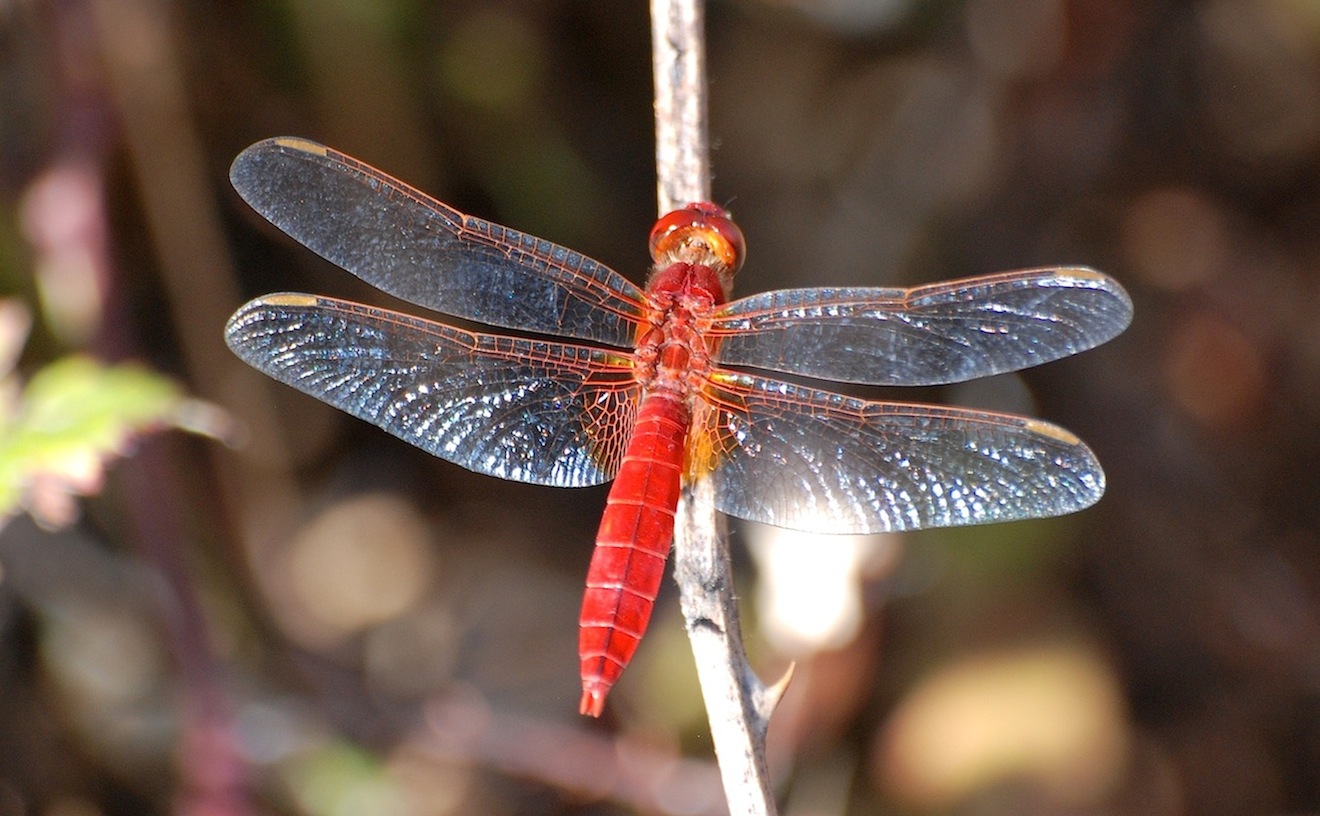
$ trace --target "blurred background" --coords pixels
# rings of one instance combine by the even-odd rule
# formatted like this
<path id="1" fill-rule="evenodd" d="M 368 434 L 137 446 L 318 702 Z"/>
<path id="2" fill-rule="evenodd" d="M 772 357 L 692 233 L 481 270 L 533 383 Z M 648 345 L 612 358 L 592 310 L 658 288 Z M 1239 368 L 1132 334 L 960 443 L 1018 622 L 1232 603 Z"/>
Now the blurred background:
<path id="1" fill-rule="evenodd" d="M 225 179 L 232 156 L 261 137 L 297 134 L 339 147 L 465 210 L 575 248 L 641 280 L 655 202 L 648 23 L 643 3 L 355 1 L 0 0 L 0 338 L 8 435 L 50 363 L 77 352 L 115 368 L 78 373 L 84 408 L 109 391 L 96 377 L 125 370 L 167 377 L 173 395 L 58 472 L 5 473 L 28 507 L 0 531 L 0 815 L 85 816 L 120 814 L 718 814 L 723 802 L 673 588 L 668 582 L 649 635 L 599 723 L 577 717 L 576 610 L 605 490 L 541 489 L 468 474 L 247 370 L 223 346 L 223 322 L 249 296 L 290 289 L 389 304 L 387 299 L 283 237 L 243 205 Z M 749 650 L 767 678 L 797 660 L 797 674 L 769 734 L 784 814 L 1277 814 L 1320 811 L 1320 4 L 1312 0 L 739 0 L 708 8 L 714 195 L 735 211 L 750 245 L 740 292 L 810 285 L 904 285 L 1043 264 L 1090 264 L 1119 278 L 1137 304 L 1132 329 L 1106 347 L 1017 376 L 900 396 L 1032 413 L 1068 427 L 1092 445 L 1108 472 L 1109 492 L 1097 507 L 1064 519 L 877 539 L 796 540 L 738 523 L 732 529 Z M 206 428 L 218 439 L 159 426 Z"/>

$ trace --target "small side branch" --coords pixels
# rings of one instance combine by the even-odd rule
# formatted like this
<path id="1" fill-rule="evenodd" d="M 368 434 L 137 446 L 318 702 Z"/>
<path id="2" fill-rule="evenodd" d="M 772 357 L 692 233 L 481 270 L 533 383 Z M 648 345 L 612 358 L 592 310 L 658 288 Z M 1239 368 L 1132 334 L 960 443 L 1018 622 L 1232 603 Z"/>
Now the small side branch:
<path id="1" fill-rule="evenodd" d="M 774 814 L 775 804 L 765 759 L 765 734 L 782 685 L 767 689 L 749 667 L 742 643 L 724 522 L 715 509 L 711 480 L 700 480 L 685 487 L 678 508 L 674 545 L 674 569 L 728 803 L 730 814 Z M 657 187 L 660 214 L 694 202 L 711 200 L 708 150 L 703 6 L 701 0 L 651 0 L 657 146 Z"/>

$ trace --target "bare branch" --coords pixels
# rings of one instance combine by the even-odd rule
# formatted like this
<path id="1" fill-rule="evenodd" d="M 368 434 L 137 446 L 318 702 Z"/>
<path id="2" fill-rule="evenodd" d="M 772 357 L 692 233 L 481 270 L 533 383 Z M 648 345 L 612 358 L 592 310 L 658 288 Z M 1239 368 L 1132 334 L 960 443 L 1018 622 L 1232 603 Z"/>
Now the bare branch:
<path id="1" fill-rule="evenodd" d="M 710 173 L 708 152 L 703 0 L 651 0 L 656 127 L 657 186 L 659 210 L 661 215 L 690 203 L 709 200 L 711 195 Z"/>
<path id="2" fill-rule="evenodd" d="M 713 483 L 702 479 L 684 488 L 676 519 L 674 565 L 675 577 L 680 589 L 680 602 L 695 660 L 730 814 L 775 814 L 774 796 L 765 759 L 765 738 L 771 712 L 778 700 L 778 687 L 767 689 L 750 668 L 742 642 L 725 527 L 713 504 Z"/>
<path id="3" fill-rule="evenodd" d="M 765 733 L 780 689 L 767 689 L 751 670 L 743 649 L 724 522 L 713 507 L 713 484 L 707 479 L 684 486 L 676 523 L 674 546 L 674 571 L 681 595 L 681 606 L 692 645 L 730 814 L 774 814 L 775 804 L 765 760 Z M 659 212 L 663 214 L 689 203 L 710 200 L 711 190 L 707 138 L 703 8 L 701 0 L 651 0 L 657 146 L 657 184 Z"/>

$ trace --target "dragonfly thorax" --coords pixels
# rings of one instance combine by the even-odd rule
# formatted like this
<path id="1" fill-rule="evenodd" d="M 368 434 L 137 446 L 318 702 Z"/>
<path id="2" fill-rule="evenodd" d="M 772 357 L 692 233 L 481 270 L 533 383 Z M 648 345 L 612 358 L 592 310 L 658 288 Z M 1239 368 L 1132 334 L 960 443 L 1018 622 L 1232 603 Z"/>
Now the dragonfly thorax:
<path id="1" fill-rule="evenodd" d="M 656 267 L 647 284 L 647 291 L 656 309 L 667 310 L 679 303 L 690 310 L 708 310 L 725 302 L 726 296 L 722 278 L 710 265 L 701 263 L 675 262 L 663 267 Z"/>
<path id="2" fill-rule="evenodd" d="M 647 392 L 661 391 L 686 398 L 693 377 L 703 377 L 711 366 L 711 353 L 706 336 L 698 327 L 702 320 L 724 301 L 719 278 L 709 267 L 701 264 L 673 263 L 653 275 L 648 290 L 650 311 L 636 342 L 635 356 L 638 366 L 637 377 Z"/>

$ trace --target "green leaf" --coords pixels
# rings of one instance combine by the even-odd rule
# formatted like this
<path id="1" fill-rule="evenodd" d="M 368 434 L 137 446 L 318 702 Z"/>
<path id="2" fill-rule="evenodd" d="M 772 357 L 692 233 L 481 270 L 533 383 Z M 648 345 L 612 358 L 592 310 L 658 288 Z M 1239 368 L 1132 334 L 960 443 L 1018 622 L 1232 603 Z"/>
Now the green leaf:
<path id="1" fill-rule="evenodd" d="M 143 433 L 176 425 L 183 394 L 169 379 L 134 364 L 106 365 L 86 357 L 71 356 L 49 364 L 33 377 L 0 427 L 0 518 L 6 518 L 25 503 L 41 521 L 59 523 L 65 519 L 42 517 L 41 507 L 58 506 L 71 495 L 84 495 L 98 491 L 108 459 L 125 455 L 134 439 Z"/>

